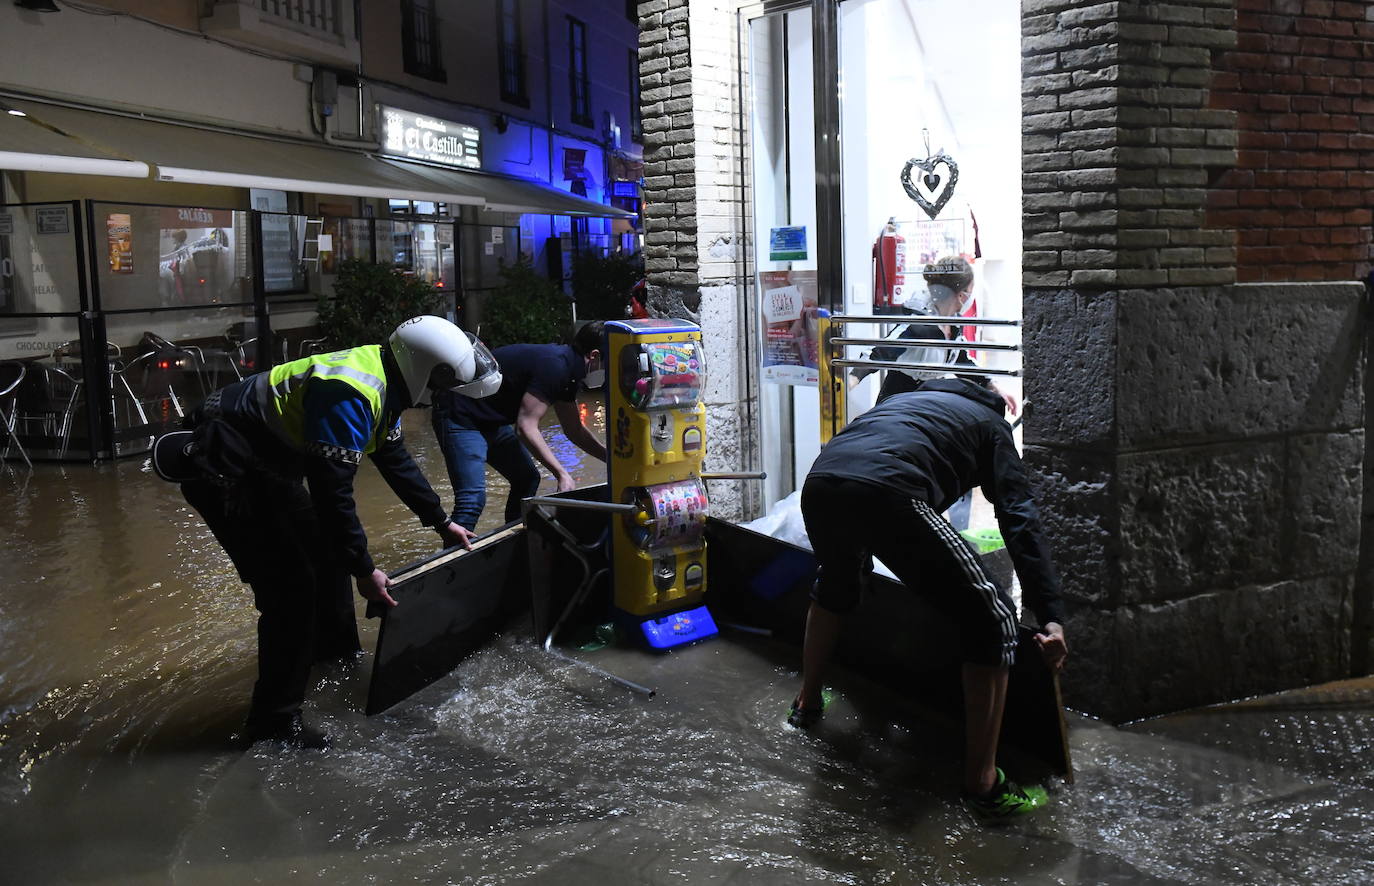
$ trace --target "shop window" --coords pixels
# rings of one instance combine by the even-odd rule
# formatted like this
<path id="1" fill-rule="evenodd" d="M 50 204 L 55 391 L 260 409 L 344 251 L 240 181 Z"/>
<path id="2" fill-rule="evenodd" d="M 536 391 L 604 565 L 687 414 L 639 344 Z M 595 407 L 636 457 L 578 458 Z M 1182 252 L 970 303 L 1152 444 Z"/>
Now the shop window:
<path id="1" fill-rule="evenodd" d="M 441 53 L 440 22 L 434 8 L 434 0 L 402 0 L 402 47 L 404 66 L 407 73 L 439 82 L 446 82 Z"/>
<path id="2" fill-rule="evenodd" d="M 520 0 L 496 0 L 497 6 L 501 98 L 505 102 L 529 108 L 526 80 L 526 61 L 523 42 Z"/>
<path id="3" fill-rule="evenodd" d="M 588 70 L 586 51 L 586 27 L 582 21 L 569 16 L 569 68 L 571 105 L 570 114 L 571 122 L 586 127 L 592 127 Z"/>

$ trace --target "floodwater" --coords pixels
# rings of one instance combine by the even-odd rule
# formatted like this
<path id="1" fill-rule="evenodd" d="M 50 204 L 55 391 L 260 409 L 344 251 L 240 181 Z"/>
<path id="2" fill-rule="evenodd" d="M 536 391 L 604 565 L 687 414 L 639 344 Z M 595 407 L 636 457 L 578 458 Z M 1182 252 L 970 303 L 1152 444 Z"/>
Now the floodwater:
<path id="1" fill-rule="evenodd" d="M 1075 784 L 1052 784 L 1054 804 L 1030 820 L 1000 830 L 976 826 L 957 807 L 958 740 L 903 700 L 842 672 L 835 674 L 836 700 L 816 734 L 793 731 L 783 721 L 797 681 L 795 653 L 751 635 L 731 635 L 661 657 L 613 648 L 580 656 L 659 690 L 654 698 L 639 697 L 541 652 L 522 621 L 447 677 L 381 716 L 362 715 L 371 658 L 317 672 L 306 714 L 337 737 L 330 753 L 235 747 L 255 669 L 254 609 L 222 553 L 173 486 L 159 481 L 140 458 L 99 466 L 71 465 L 0 471 L 0 527 L 6 583 L 0 630 L 0 881 L 8 883 L 529 883 L 1154 884 L 1353 884 L 1374 882 L 1368 824 L 1374 813 L 1374 684 L 1355 682 L 1213 708 L 1118 728 L 1070 715 Z M 391 570 L 434 551 L 434 542 L 366 465 L 357 484 L 360 510 L 379 564 Z M 441 459 L 422 413 L 407 416 L 407 436 L 423 470 L 449 502 Z M 550 425 L 549 439 L 586 482 L 600 482 L 600 463 L 584 458 Z M 493 486 L 482 531 L 498 523 L 504 491 Z M 376 622 L 362 622 L 365 648 L 375 645 Z"/>

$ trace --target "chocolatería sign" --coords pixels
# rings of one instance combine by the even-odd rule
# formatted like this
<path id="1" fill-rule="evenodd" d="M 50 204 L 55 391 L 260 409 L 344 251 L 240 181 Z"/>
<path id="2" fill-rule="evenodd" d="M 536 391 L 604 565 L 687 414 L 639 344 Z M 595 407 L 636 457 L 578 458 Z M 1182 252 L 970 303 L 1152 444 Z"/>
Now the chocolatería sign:
<path id="1" fill-rule="evenodd" d="M 383 134 L 382 153 L 397 157 L 459 167 L 480 169 L 480 133 L 477 128 L 386 106 L 379 106 Z"/>

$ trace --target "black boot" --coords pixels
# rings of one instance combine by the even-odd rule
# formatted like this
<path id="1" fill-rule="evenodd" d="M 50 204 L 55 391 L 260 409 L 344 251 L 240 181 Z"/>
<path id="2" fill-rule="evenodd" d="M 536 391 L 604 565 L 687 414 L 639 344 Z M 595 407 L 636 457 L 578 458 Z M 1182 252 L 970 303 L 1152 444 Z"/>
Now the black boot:
<path id="1" fill-rule="evenodd" d="M 274 715 L 266 717 L 250 716 L 245 727 L 246 738 L 249 745 L 262 741 L 273 741 L 290 748 L 313 750 L 328 750 L 333 742 L 327 734 L 305 724 L 302 715 L 298 712 L 290 715 Z"/>

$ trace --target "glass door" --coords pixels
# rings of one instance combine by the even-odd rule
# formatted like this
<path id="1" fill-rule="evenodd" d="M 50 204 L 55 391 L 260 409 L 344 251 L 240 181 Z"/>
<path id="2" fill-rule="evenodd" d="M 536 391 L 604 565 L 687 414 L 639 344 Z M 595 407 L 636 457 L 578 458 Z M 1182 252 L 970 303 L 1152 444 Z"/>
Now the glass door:
<path id="1" fill-rule="evenodd" d="M 812 11 L 805 6 L 744 19 L 741 48 L 748 61 L 744 87 L 748 104 L 748 156 L 752 196 L 750 227 L 752 233 L 752 292 L 759 359 L 759 413 L 765 510 L 799 487 L 819 448 L 819 413 L 816 332 L 818 298 L 816 236 L 816 177 Z"/>

